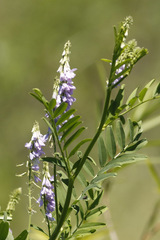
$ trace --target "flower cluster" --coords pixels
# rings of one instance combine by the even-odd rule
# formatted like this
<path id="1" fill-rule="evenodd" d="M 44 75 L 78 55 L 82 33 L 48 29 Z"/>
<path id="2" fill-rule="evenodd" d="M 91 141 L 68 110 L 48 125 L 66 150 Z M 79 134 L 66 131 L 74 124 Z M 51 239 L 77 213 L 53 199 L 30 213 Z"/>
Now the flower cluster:
<path id="1" fill-rule="evenodd" d="M 25 144 L 25 147 L 29 149 L 30 150 L 29 159 L 31 160 L 32 164 L 32 170 L 36 171 L 35 172 L 39 171 L 39 165 L 40 161 L 39 161 L 41 156 L 44 154 L 45 154 L 42 148 L 43 147 L 45 146 L 45 142 L 48 140 L 47 135 L 43 135 L 40 133 L 39 126 L 39 125 L 36 121 L 32 129 L 32 137 L 30 142 Z M 35 182 L 41 181 L 37 175 L 35 174 L 34 173 L 34 178 Z"/>
<path id="2" fill-rule="evenodd" d="M 51 177 L 49 172 L 47 163 L 43 165 L 45 169 L 44 171 L 44 175 L 42 183 L 42 188 L 41 190 L 39 199 L 36 201 L 39 203 L 39 207 L 42 207 L 44 204 L 45 213 L 47 217 L 50 221 L 54 221 L 55 220 L 52 216 L 52 213 L 55 209 L 55 201 L 54 196 L 53 187 L 51 183 L 52 182 L 54 181 L 54 177 L 53 176 Z"/>
<path id="3" fill-rule="evenodd" d="M 75 76 L 76 74 L 73 72 L 77 70 L 75 69 L 70 69 L 69 60 L 69 56 L 70 52 L 69 49 L 71 45 L 69 41 L 65 44 L 64 48 L 64 52 L 63 50 L 61 61 L 60 59 L 60 66 L 57 72 L 59 72 L 60 76 L 60 78 L 55 80 L 52 98 L 56 99 L 56 108 L 63 102 L 69 103 L 67 108 L 66 111 L 70 109 L 71 106 L 76 99 L 73 96 L 72 98 L 73 91 L 75 88 L 75 87 L 72 80 Z"/>

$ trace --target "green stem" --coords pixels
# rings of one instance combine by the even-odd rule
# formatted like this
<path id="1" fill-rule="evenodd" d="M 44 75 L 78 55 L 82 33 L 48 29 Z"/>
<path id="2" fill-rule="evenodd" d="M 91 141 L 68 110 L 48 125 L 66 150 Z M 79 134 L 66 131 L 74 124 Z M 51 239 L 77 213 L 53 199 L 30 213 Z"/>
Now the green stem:
<path id="1" fill-rule="evenodd" d="M 58 223 L 59 218 L 58 209 L 58 201 L 57 186 L 57 176 L 56 169 L 56 165 L 54 164 L 53 174 L 54 176 L 54 187 L 55 201 L 56 216 L 56 222 Z M 53 144 L 54 148 L 54 154 L 56 151 L 56 144 L 54 134 L 52 133 Z"/>
<path id="2" fill-rule="evenodd" d="M 57 236 L 60 234 L 60 230 L 63 225 L 64 221 L 65 222 L 69 206 L 71 198 L 72 192 L 74 181 L 74 179 L 72 178 L 70 178 L 69 181 L 68 189 L 66 198 L 63 210 L 61 216 L 57 225 L 53 233 L 49 239 L 50 240 L 56 240 Z"/>
<path id="3" fill-rule="evenodd" d="M 56 170 L 56 166 L 54 163 L 54 189 L 55 201 L 56 215 L 56 222 L 58 223 L 59 218 L 58 209 L 58 204 L 57 189 L 57 178 L 56 173 L 57 175 Z"/>
<path id="4" fill-rule="evenodd" d="M 56 138 L 56 140 L 58 144 L 58 146 L 60 150 L 62 157 L 66 166 L 67 172 L 69 177 L 70 173 L 70 169 L 71 171 L 70 166 L 68 162 L 65 157 L 64 153 L 61 146 L 57 132 L 57 131 L 54 120 L 52 119 L 51 118 L 53 129 L 54 129 L 54 133 Z"/>
<path id="5" fill-rule="evenodd" d="M 78 167 L 75 172 L 74 177 L 75 179 L 81 170 L 89 154 L 97 140 L 102 131 L 103 126 L 108 116 L 108 108 L 110 100 L 111 90 L 110 86 L 107 90 L 106 100 L 105 103 L 103 112 L 100 124 L 96 133 L 89 145 L 84 154 L 78 166 Z"/>
<path id="6" fill-rule="evenodd" d="M 111 92 L 111 87 L 107 88 L 107 93 L 104 108 L 100 124 L 96 133 L 88 147 L 85 152 L 82 159 L 81 160 L 78 167 L 75 172 L 74 177 L 69 176 L 69 182 L 68 189 L 64 206 L 61 216 L 57 225 L 53 233 L 49 239 L 50 240 L 56 240 L 56 239 L 60 232 L 60 230 L 64 223 L 66 219 L 68 210 L 70 203 L 73 187 L 74 182 L 77 176 L 81 170 L 85 162 L 87 157 L 92 149 L 98 138 L 102 130 L 104 124 L 108 115 L 108 109 L 110 100 Z"/>
<path id="7" fill-rule="evenodd" d="M 31 163 L 29 160 L 28 165 L 29 171 L 28 169 L 29 175 L 28 190 L 28 212 L 29 216 L 28 221 L 28 232 L 30 232 L 31 219 L 32 215 L 32 200 L 31 191 L 32 193 L 31 186 L 32 182 L 32 178 L 31 174 L 32 176 L 32 170 Z M 28 234 L 27 240 L 29 240 L 29 236 Z"/>

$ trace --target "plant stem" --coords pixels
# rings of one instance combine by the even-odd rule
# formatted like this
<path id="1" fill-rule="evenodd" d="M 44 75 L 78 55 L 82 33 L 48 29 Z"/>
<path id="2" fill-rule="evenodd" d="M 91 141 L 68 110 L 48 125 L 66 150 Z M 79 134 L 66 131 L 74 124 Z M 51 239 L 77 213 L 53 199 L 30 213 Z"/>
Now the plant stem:
<path id="1" fill-rule="evenodd" d="M 97 140 L 102 131 L 103 126 L 108 116 L 108 108 L 110 100 L 111 90 L 110 86 L 108 89 L 107 87 L 107 92 L 106 99 L 103 112 L 100 124 L 96 133 L 89 145 L 84 154 L 80 162 L 78 167 L 75 172 L 74 177 L 76 178 L 79 173 L 81 170 L 89 154 Z"/>
<path id="2" fill-rule="evenodd" d="M 58 223 L 59 218 L 58 209 L 58 204 L 57 189 L 57 181 L 56 170 L 56 166 L 54 163 L 54 189 L 55 199 L 55 203 L 56 207 L 55 205 L 56 211 L 56 222 Z"/>
<path id="3" fill-rule="evenodd" d="M 49 239 L 50 240 L 56 240 L 57 236 L 60 234 L 60 230 L 63 225 L 63 224 L 66 219 L 67 214 L 71 198 L 72 192 L 74 181 L 73 177 L 69 179 L 69 182 L 67 194 L 63 210 L 61 216 L 57 225 L 53 233 Z"/>
<path id="4" fill-rule="evenodd" d="M 69 182 L 68 189 L 64 206 L 61 216 L 57 225 L 53 233 L 49 239 L 50 240 L 56 240 L 56 239 L 60 232 L 61 227 L 62 227 L 64 222 L 66 219 L 68 210 L 70 203 L 73 187 L 74 182 L 77 176 L 81 170 L 85 162 L 87 157 L 92 149 L 98 138 L 102 130 L 104 124 L 108 115 L 108 109 L 110 100 L 111 92 L 111 87 L 108 87 L 107 89 L 107 93 L 105 103 L 101 120 L 100 124 L 96 133 L 88 147 L 85 152 L 79 164 L 78 168 L 77 168 L 73 177 L 71 175 L 69 178 Z"/>
<path id="5" fill-rule="evenodd" d="M 29 175 L 28 190 L 28 212 L 29 216 L 28 221 L 28 233 L 30 232 L 31 219 L 32 215 L 32 203 L 31 199 L 32 201 L 31 190 L 32 178 L 31 173 L 32 175 L 32 170 L 31 163 L 32 162 L 28 161 L 28 165 L 29 171 L 28 169 Z M 29 240 L 29 235 L 28 235 L 27 240 Z"/>

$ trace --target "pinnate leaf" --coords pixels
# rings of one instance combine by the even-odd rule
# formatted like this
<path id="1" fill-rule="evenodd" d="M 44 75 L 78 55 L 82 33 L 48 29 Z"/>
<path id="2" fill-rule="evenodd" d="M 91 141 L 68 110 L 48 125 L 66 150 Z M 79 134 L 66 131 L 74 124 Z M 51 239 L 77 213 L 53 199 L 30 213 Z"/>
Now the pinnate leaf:
<path id="1" fill-rule="evenodd" d="M 58 133 L 60 133 L 68 129 L 74 125 L 76 123 L 77 123 L 80 118 L 80 116 L 76 116 L 70 119 L 65 123 L 63 125 L 59 130 Z"/>
<path id="2" fill-rule="evenodd" d="M 71 152 L 70 151 L 69 158 L 76 153 L 81 146 L 87 142 L 91 141 L 93 139 L 85 139 L 83 140 L 79 143 L 76 145 L 76 148 L 75 146 Z"/>
<path id="3" fill-rule="evenodd" d="M 64 146 L 64 150 L 79 136 L 85 129 L 85 127 L 82 127 L 76 131 L 65 143 Z"/>
<path id="4" fill-rule="evenodd" d="M 71 109 L 69 110 L 63 114 L 62 115 L 58 120 L 56 124 L 57 125 L 61 124 L 62 123 L 67 120 L 68 120 L 68 119 L 75 111 L 75 109 Z"/>

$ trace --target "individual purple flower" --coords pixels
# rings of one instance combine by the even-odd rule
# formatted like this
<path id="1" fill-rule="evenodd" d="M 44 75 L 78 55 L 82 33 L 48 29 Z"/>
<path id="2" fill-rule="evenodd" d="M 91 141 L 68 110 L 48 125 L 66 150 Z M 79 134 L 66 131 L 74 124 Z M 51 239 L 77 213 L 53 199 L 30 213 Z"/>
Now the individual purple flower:
<path id="1" fill-rule="evenodd" d="M 48 171 L 46 172 L 45 173 L 45 174 L 43 178 L 42 187 L 40 194 L 40 197 L 37 202 L 39 203 L 39 207 L 42 207 L 44 204 L 45 212 L 45 213 L 47 217 L 50 221 L 52 221 L 56 220 L 52 217 L 52 213 L 55 209 L 55 200 L 54 196 L 53 187 L 51 183 L 51 178 L 53 181 L 53 177 L 51 177 Z"/>
<path id="2" fill-rule="evenodd" d="M 45 146 L 45 142 L 48 140 L 47 135 L 43 135 L 40 133 L 39 126 L 39 125 L 36 121 L 32 129 L 32 135 L 31 140 L 30 142 L 25 144 L 26 145 L 24 146 L 30 150 L 29 158 L 32 162 L 32 170 L 36 171 L 35 172 L 39 171 L 39 165 L 40 161 L 39 160 L 42 155 L 45 154 L 42 148 L 43 147 Z M 34 175 L 34 179 L 36 183 L 37 182 L 40 181 L 38 176 Z"/>

